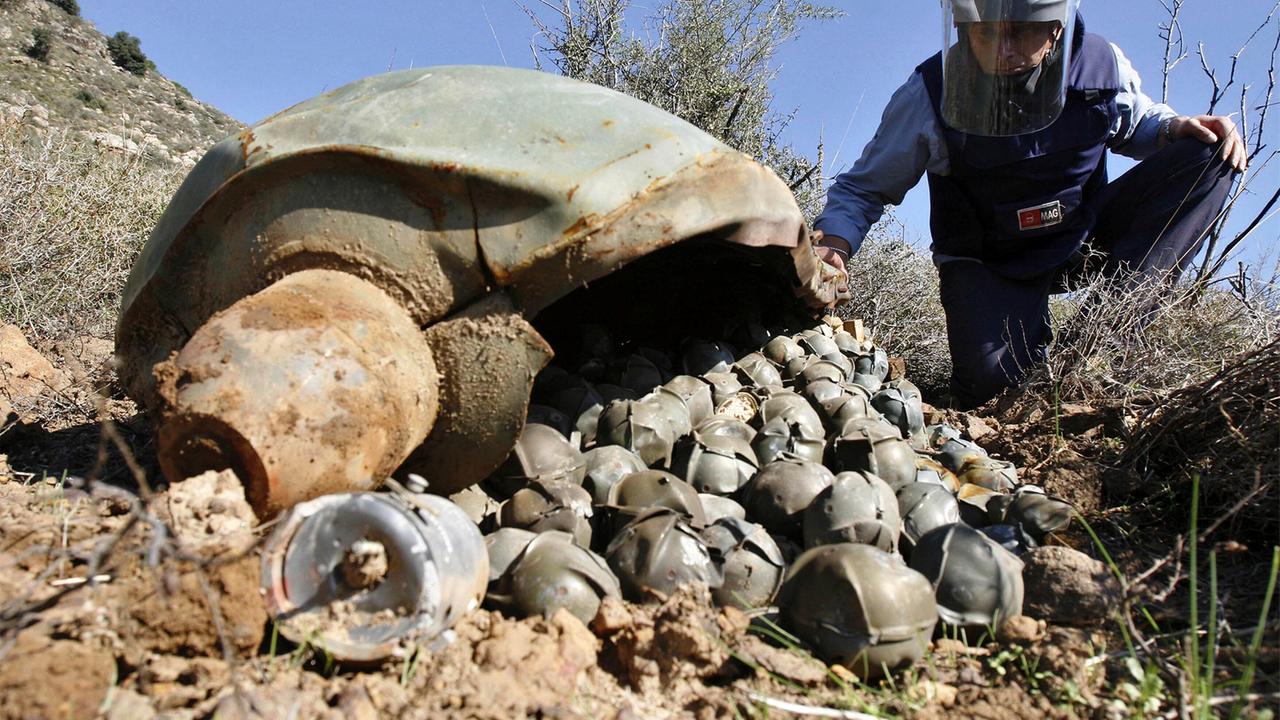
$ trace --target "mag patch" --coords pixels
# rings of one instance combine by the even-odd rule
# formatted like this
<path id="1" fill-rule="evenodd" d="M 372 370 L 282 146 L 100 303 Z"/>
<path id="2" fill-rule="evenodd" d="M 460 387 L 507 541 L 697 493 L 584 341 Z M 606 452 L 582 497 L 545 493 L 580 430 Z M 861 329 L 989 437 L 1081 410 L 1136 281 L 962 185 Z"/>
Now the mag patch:
<path id="1" fill-rule="evenodd" d="M 1055 200 L 1051 202 L 1029 208 L 1017 210 L 1019 231 L 1025 231 L 1034 230 L 1059 224 L 1064 221 L 1064 211 L 1060 201 Z"/>

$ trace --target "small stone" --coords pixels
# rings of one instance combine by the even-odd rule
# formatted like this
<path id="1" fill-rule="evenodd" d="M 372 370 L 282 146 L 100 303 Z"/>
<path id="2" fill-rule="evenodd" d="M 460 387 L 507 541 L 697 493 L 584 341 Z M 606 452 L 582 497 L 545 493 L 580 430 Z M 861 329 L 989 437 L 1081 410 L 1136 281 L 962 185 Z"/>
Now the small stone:
<path id="1" fill-rule="evenodd" d="M 132 690 L 116 687 L 105 714 L 106 720 L 150 720 L 157 715 L 154 705 L 150 699 Z"/>
<path id="2" fill-rule="evenodd" d="M 989 682 L 978 667 L 971 666 L 967 666 L 960 669 L 958 673 L 958 680 L 962 683 L 982 687 L 989 686 Z"/>
<path id="3" fill-rule="evenodd" d="M 749 627 L 751 620 L 747 615 L 737 608 L 730 606 L 722 607 L 717 619 L 717 623 L 723 636 L 740 634 Z"/>
<path id="4" fill-rule="evenodd" d="M 1018 615 L 1007 618 L 1002 624 L 997 633 L 997 639 L 1003 643 L 1032 643 L 1044 635 L 1045 623 L 1024 615 Z"/>
<path id="5" fill-rule="evenodd" d="M 964 643 L 958 640 L 951 638 L 941 638 L 934 642 L 934 653 L 944 655 L 962 655 L 967 654 L 968 646 Z"/>
<path id="6" fill-rule="evenodd" d="M 0 422 L 4 422 L 10 414 L 16 414 L 20 418 L 28 418 L 38 398 L 50 390 L 61 390 L 69 384 L 67 378 L 29 344 L 21 329 L 14 325 L 0 326 Z"/>
<path id="7" fill-rule="evenodd" d="M 388 555 L 384 545 L 374 540 L 362 539 L 353 543 L 340 567 L 342 579 L 350 588 L 365 589 L 373 587 L 385 577 L 389 566 Z"/>
<path id="8" fill-rule="evenodd" d="M 965 430 L 969 437 L 976 442 L 981 440 L 981 438 L 994 434 L 995 430 L 986 422 L 982 419 L 975 416 L 968 415 L 965 420 L 966 424 Z"/>
<path id="9" fill-rule="evenodd" d="M 245 497 L 244 488 L 232 470 L 212 471 L 173 484 L 156 498 L 161 518 L 167 521 L 178 538 L 187 548 L 206 553 L 238 552 L 246 550 L 256 542 L 252 529 L 257 521 Z"/>
<path id="10" fill-rule="evenodd" d="M 905 358 L 895 356 L 889 358 L 889 369 L 886 381 L 892 381 L 901 379 L 907 377 L 907 364 Z"/>
<path id="11" fill-rule="evenodd" d="M 736 650 L 751 661 L 757 667 L 764 671 L 802 685 L 815 686 L 823 684 L 828 678 L 827 667 L 821 662 L 806 654 L 794 650 L 771 646 L 755 635 L 747 635 L 738 645 Z"/>
<path id="12" fill-rule="evenodd" d="M 857 683 L 862 681 L 851 671 L 842 665 L 832 665 L 827 669 L 846 683 Z"/>
<path id="13" fill-rule="evenodd" d="M 1024 563 L 1023 576 L 1025 592 L 1023 608 L 1026 613 L 1055 624 L 1079 626 L 1090 626 L 1102 624 L 1121 600 L 1119 583 L 1102 562 L 1071 548 L 1056 546 L 1033 548 L 1022 557 Z"/>
<path id="14" fill-rule="evenodd" d="M 935 702 L 944 707 L 951 707 L 955 705 L 958 695 L 958 689 L 953 686 L 928 680 L 922 680 L 913 687 L 912 694 L 919 700 L 925 702 Z"/>
<path id="15" fill-rule="evenodd" d="M 359 685 L 351 685 L 341 692 L 337 699 L 337 707 L 344 717 L 350 720 L 378 720 L 378 712 L 365 688 Z"/>
<path id="16" fill-rule="evenodd" d="M 558 656 L 565 662 L 582 670 L 596 662 L 600 643 L 584 623 L 565 608 L 559 608 L 548 622 L 559 631 L 558 643 L 559 647 Z"/>
<path id="17" fill-rule="evenodd" d="M 608 636 L 633 624 L 633 617 L 630 611 L 621 599 L 611 596 L 606 596 L 602 601 L 596 616 L 591 623 L 590 628 L 598 636 Z"/>

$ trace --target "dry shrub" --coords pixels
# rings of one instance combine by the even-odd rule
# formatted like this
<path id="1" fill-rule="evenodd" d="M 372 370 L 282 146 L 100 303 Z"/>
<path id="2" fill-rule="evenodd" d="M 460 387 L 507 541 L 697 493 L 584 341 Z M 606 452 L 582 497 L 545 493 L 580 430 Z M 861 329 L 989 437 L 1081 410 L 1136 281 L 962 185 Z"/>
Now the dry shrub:
<path id="1" fill-rule="evenodd" d="M 1170 289 L 1153 282 L 1127 287 L 1125 279 L 1099 279 L 1052 305 L 1058 338 L 1050 347 L 1047 362 L 1030 373 L 1027 390 L 1052 403 L 1072 402 L 1119 407 L 1133 419 L 1120 466 L 1130 476 L 1128 482 L 1147 493 L 1168 486 L 1178 500 L 1171 509 L 1188 509 L 1192 474 L 1201 475 L 1206 511 L 1253 521 L 1252 529 L 1273 540 L 1280 524 L 1274 514 L 1280 446 L 1280 300 L 1274 273 L 1268 280 L 1238 275 L 1225 287 L 1183 283 Z"/>
<path id="2" fill-rule="evenodd" d="M 1280 326 L 1278 286 L 1274 274 L 1265 280 L 1255 277 L 1233 282 L 1230 289 L 1186 283 L 1170 288 L 1155 282 L 1138 283 L 1124 278 L 1100 278 L 1050 304 L 1055 320 L 1055 341 L 1049 346 L 1046 364 L 1029 372 L 1029 388 L 1061 401 L 1137 403 L 1141 405 L 1201 381 L 1228 366 L 1237 357 L 1266 346 L 1276 339 Z"/>
<path id="3" fill-rule="evenodd" d="M 938 275 L 930 257 L 917 250 L 898 235 L 894 236 L 882 224 L 870 233 L 859 251 L 849 263 L 851 300 L 839 308 L 839 314 L 846 319 L 859 318 L 865 320 L 876 341 L 891 354 L 903 357 L 907 363 L 907 375 L 930 399 L 947 387 L 951 369 L 945 317 L 940 301 Z"/>
<path id="4" fill-rule="evenodd" d="M 157 166 L 140 158 L 106 151 L 57 131 L 42 137 L 32 136 L 16 124 L 0 124 L 0 278 L 4 289 L 0 296 L 0 322 L 19 324 L 33 341 L 59 339 L 77 335 L 112 336 L 121 293 L 132 263 L 181 178 L 173 169 Z"/>
<path id="5" fill-rule="evenodd" d="M 1280 496 L 1276 483 L 1280 482 L 1280 340 L 1274 339 L 1264 346 L 1229 361 L 1222 370 L 1198 383 L 1179 390 L 1145 413 L 1144 420 L 1130 441 L 1124 461 L 1141 476 L 1188 480 L 1193 473 L 1200 473 L 1204 505 L 1214 516 L 1228 512 L 1237 518 L 1236 526 L 1247 529 L 1247 535 L 1272 543 L 1280 532 L 1280 519 L 1275 512 Z"/>

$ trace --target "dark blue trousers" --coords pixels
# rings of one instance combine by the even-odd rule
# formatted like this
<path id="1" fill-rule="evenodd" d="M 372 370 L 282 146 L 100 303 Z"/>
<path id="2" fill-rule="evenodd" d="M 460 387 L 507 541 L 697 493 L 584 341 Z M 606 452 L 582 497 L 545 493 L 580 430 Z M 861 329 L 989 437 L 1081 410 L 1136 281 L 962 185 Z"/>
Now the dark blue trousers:
<path id="1" fill-rule="evenodd" d="M 979 261 L 950 261 L 939 265 L 941 302 L 945 310 L 953 371 L 951 383 L 953 405 L 962 409 L 981 405 L 1005 388 L 1017 385 L 1031 368 L 1043 361 L 1051 333 L 1047 299 L 1074 280 L 1098 273 L 1112 277 L 1122 272 L 1137 281 L 1149 279 L 1176 280 L 1200 250 L 1211 224 L 1222 210 L 1231 188 L 1233 172 L 1220 155 L 1219 147 L 1186 138 L 1165 147 L 1101 190 L 1091 203 L 1098 219 L 1088 246 L 1088 257 L 1030 279 L 1011 279 L 995 274 Z"/>

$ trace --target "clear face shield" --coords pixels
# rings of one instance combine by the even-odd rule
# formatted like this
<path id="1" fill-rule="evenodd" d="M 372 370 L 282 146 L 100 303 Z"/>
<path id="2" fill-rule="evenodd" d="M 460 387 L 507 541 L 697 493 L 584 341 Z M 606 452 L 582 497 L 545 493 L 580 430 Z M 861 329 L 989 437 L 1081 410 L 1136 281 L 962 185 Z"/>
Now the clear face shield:
<path id="1" fill-rule="evenodd" d="M 970 134 L 985 136 L 1011 136 L 1035 132 L 1052 124 L 1060 115 L 1065 99 L 1078 0 L 944 0 L 943 119 L 950 128 Z"/>

